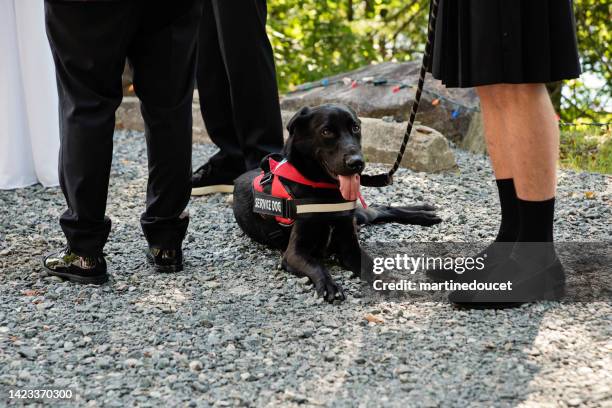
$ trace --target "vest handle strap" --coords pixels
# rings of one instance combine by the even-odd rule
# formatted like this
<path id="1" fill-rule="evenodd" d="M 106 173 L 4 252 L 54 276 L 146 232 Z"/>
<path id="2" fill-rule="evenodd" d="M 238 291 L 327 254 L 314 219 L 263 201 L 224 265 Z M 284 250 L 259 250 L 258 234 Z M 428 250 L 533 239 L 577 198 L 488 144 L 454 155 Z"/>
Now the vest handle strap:
<path id="1" fill-rule="evenodd" d="M 311 216 L 322 216 L 326 215 L 331 216 L 351 215 L 357 207 L 357 201 L 340 201 L 332 199 L 288 199 L 276 197 L 266 193 L 253 190 L 254 202 L 253 211 L 256 213 L 289 219 L 301 218 Z"/>

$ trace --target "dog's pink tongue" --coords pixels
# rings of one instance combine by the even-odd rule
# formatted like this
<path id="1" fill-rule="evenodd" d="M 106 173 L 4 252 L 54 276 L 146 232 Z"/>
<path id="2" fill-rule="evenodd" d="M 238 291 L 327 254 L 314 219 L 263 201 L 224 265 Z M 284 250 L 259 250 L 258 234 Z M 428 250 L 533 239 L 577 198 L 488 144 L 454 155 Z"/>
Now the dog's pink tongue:
<path id="1" fill-rule="evenodd" d="M 345 200 L 352 201 L 357 200 L 360 190 L 360 176 L 357 174 L 347 176 L 338 175 L 340 190 L 342 195 Z"/>

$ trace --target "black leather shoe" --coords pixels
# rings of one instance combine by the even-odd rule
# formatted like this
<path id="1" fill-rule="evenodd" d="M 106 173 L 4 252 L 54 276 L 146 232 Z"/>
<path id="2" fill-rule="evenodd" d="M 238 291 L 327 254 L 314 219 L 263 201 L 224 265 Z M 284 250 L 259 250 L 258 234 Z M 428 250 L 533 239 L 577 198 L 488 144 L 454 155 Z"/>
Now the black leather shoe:
<path id="1" fill-rule="evenodd" d="M 168 250 L 156 248 L 149 248 L 146 254 L 148 262 L 155 267 L 156 272 L 169 273 L 183 271 L 183 257 L 182 250 Z"/>
<path id="2" fill-rule="evenodd" d="M 497 290 L 490 288 L 454 291 L 449 294 L 448 298 L 455 306 L 472 309 L 502 309 L 522 306 L 522 304 L 546 300 L 557 301 L 564 297 L 566 281 L 564 269 L 558 257 L 551 263 L 544 267 L 528 266 L 510 256 L 506 261 L 494 268 L 483 279 L 476 279 L 477 284 L 489 285 L 493 283 L 505 284 L 505 289 Z"/>
<path id="3" fill-rule="evenodd" d="M 103 256 L 93 257 L 83 257 L 75 254 L 67 248 L 61 250 L 44 256 L 42 262 L 44 268 L 48 274 L 62 278 L 73 282 L 85 284 L 102 284 L 108 281 L 107 268 L 106 262 Z"/>
<path id="4" fill-rule="evenodd" d="M 232 193 L 234 188 L 234 184 L 233 180 L 241 174 L 231 173 L 224 169 L 216 167 L 214 167 L 209 161 L 195 171 L 192 177 L 192 196 L 199 196 L 216 193 Z"/>

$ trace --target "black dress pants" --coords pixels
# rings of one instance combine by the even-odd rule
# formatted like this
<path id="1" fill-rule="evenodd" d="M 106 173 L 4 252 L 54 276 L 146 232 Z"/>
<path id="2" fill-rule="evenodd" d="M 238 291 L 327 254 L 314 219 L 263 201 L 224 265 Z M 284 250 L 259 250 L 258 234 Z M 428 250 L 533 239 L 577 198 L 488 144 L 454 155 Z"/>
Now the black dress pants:
<path id="1" fill-rule="evenodd" d="M 167 249 L 179 248 L 186 232 L 189 218 L 182 214 L 190 198 L 192 123 L 192 102 L 197 54 L 197 36 L 202 10 L 202 0 L 176 0 L 172 2 L 137 0 L 114 2 L 80 2 L 47 0 L 45 4 L 47 33 L 55 62 L 58 83 L 61 144 L 59 165 L 60 183 L 68 207 L 59 220 L 72 252 L 84 256 L 100 255 L 110 232 L 111 223 L 105 212 L 112 156 L 115 112 L 122 100 L 121 76 L 127 58 L 133 68 L 135 91 L 141 102 L 141 109 L 145 122 L 149 169 L 145 211 L 141 217 L 141 224 L 149 246 Z"/>
<path id="2" fill-rule="evenodd" d="M 266 0 L 204 0 L 203 20 L 200 27 L 197 81 L 203 118 L 210 137 L 221 150 L 210 159 L 213 166 L 236 176 L 248 170 L 258 167 L 261 159 L 269 153 L 281 151 L 283 144 L 283 138 L 273 53 L 266 31 L 267 9 Z"/>

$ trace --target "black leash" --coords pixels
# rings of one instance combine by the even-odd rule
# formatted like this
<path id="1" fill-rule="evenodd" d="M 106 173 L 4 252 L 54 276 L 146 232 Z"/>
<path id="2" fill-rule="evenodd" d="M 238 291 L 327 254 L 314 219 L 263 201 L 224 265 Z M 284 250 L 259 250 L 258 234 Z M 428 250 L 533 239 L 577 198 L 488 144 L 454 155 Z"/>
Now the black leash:
<path id="1" fill-rule="evenodd" d="M 414 101 L 412 105 L 411 113 L 406 131 L 404 135 L 403 141 L 394 164 L 388 173 L 376 175 L 362 175 L 360 184 L 369 187 L 383 187 L 392 184 L 394 175 L 400 166 L 402 160 L 413 128 L 416 116 L 418 111 L 426 74 L 430 66 L 432 58 L 431 59 L 432 47 L 434 38 L 438 6 L 438 0 L 431 0 L 430 4 L 427 41 L 420 71 L 420 75 Z"/>

